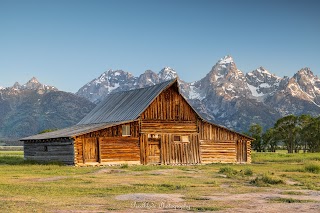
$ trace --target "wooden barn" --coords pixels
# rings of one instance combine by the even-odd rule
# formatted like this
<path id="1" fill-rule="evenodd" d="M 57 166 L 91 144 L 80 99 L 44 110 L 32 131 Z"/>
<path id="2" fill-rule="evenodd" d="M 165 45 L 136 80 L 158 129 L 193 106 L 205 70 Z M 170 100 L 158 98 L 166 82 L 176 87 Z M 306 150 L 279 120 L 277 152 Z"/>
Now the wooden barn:
<path id="1" fill-rule="evenodd" d="M 39 161 L 58 161 L 68 164 L 76 165 L 123 164 L 163 164 L 167 165 L 186 164 L 203 164 L 219 162 L 226 163 L 251 163 L 251 144 L 252 138 L 207 121 L 200 116 L 188 103 L 180 93 L 177 78 L 150 87 L 116 93 L 109 95 L 75 126 L 47 133 L 32 136 L 21 139 L 24 143 L 24 158 Z"/>

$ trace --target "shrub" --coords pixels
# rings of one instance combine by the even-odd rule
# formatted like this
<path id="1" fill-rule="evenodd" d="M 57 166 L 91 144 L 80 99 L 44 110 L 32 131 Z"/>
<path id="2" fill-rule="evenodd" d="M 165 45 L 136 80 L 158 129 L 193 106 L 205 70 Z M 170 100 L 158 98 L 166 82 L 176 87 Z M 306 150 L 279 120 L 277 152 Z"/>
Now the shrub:
<path id="1" fill-rule="evenodd" d="M 251 184 L 258 186 L 264 186 L 280 184 L 284 184 L 284 181 L 281 179 L 270 176 L 265 174 L 250 181 Z"/>
<path id="2" fill-rule="evenodd" d="M 312 173 L 317 173 L 315 174 L 320 173 L 320 165 L 314 164 L 306 164 L 304 170 L 305 168 L 305 171 Z"/>
<path id="3" fill-rule="evenodd" d="M 231 177 L 237 175 L 238 171 L 228 166 L 220 168 L 219 173 L 221 173 L 227 175 L 227 177 Z"/>
<path id="4" fill-rule="evenodd" d="M 248 176 L 252 176 L 253 175 L 253 171 L 249 168 L 246 168 L 243 173 L 244 173 L 244 175 Z"/>
<path id="5" fill-rule="evenodd" d="M 130 167 L 129 166 L 128 164 L 124 164 L 119 167 L 123 169 Z"/>
<path id="6" fill-rule="evenodd" d="M 273 198 L 269 199 L 273 202 L 282 203 L 303 203 L 312 202 L 314 201 L 308 200 L 304 200 L 289 198 L 284 198 L 276 197 L 278 198 Z"/>

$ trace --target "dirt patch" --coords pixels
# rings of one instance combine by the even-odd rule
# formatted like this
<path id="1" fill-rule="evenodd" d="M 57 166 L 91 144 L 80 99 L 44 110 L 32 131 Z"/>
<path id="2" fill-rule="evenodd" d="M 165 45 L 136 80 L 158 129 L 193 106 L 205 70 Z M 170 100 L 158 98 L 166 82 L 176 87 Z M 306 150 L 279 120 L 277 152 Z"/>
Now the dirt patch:
<path id="1" fill-rule="evenodd" d="M 162 194 L 144 193 L 136 193 L 132 194 L 128 194 L 120 195 L 116 196 L 116 200 L 123 200 L 121 201 L 127 200 L 140 202 L 149 201 L 155 201 L 159 202 L 159 201 L 163 202 L 165 201 L 176 202 L 180 202 L 184 201 L 183 196 L 179 194 Z"/>
<path id="2" fill-rule="evenodd" d="M 295 212 L 303 212 L 318 213 L 320 208 L 320 192 L 307 190 L 294 190 L 294 191 L 303 193 L 303 195 L 296 195 L 292 194 L 288 195 L 283 193 L 287 190 L 273 190 L 271 191 L 254 193 L 234 194 L 223 193 L 212 196 L 205 196 L 211 200 L 223 202 L 227 205 L 235 207 L 216 212 L 222 213 L 222 212 L 226 213 L 237 212 L 262 213 Z M 272 202 L 273 200 L 278 198 L 299 200 L 307 202 L 301 203 Z"/>
<path id="3" fill-rule="evenodd" d="M 291 180 L 287 180 L 284 182 L 288 185 L 299 185 L 300 183 L 296 181 Z"/>
<path id="4" fill-rule="evenodd" d="M 171 175 L 175 173 L 179 172 L 179 170 L 173 169 L 163 169 L 161 170 L 152 171 L 148 174 L 155 175 Z"/>
<path id="5" fill-rule="evenodd" d="M 35 178 L 29 179 L 29 181 L 40 182 L 48 182 L 57 181 L 68 178 L 69 177 L 63 176 L 54 176 L 56 177 L 42 178 Z"/>
<path id="6" fill-rule="evenodd" d="M 111 174 L 118 173 L 122 173 L 126 172 L 124 170 L 116 169 L 99 169 L 101 170 L 97 170 L 97 171 L 93 173 L 96 174 Z"/>

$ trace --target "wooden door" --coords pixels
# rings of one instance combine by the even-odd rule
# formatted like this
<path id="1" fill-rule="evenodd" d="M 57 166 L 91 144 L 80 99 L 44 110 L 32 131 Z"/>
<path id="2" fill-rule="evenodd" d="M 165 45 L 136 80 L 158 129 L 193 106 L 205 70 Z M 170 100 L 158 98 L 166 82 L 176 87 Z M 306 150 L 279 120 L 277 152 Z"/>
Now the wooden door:
<path id="1" fill-rule="evenodd" d="M 237 143 L 237 147 L 236 145 L 237 151 L 237 162 L 241 163 L 246 162 L 247 162 L 247 142 L 243 140 L 238 140 Z"/>
<path id="2" fill-rule="evenodd" d="M 84 163 L 91 162 L 99 162 L 99 150 L 98 139 L 96 138 L 88 138 L 84 140 L 83 151 L 83 155 Z"/>
<path id="3" fill-rule="evenodd" d="M 149 138 L 148 141 L 148 164 L 161 164 L 161 154 L 160 143 L 161 139 L 159 138 Z"/>

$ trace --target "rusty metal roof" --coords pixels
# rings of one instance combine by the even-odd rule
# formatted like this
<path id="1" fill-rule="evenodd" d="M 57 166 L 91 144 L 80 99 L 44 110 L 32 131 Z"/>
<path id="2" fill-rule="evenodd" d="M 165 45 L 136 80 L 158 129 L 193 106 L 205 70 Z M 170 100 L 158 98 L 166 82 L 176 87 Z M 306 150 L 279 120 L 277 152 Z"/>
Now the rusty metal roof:
<path id="1" fill-rule="evenodd" d="M 84 124 L 101 123 L 123 121 L 130 120 L 134 120 L 138 118 L 141 114 L 152 102 L 161 92 L 168 88 L 178 80 L 175 79 L 144 88 L 127 91 L 111 94 L 109 95 L 89 113 L 77 124 Z"/>

